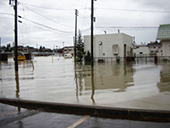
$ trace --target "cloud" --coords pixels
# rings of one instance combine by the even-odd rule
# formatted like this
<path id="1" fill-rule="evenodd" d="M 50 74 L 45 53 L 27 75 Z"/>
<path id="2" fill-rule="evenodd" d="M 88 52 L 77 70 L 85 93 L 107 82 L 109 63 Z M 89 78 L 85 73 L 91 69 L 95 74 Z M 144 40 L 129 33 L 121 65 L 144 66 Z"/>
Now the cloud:
<path id="1" fill-rule="evenodd" d="M 90 34 L 90 19 L 91 11 L 90 9 L 91 5 L 91 1 L 87 0 L 74 0 L 74 2 L 69 0 L 49 0 L 47 1 L 43 0 L 39 1 L 31 0 L 18 0 L 20 4 L 18 6 L 18 14 L 22 16 L 22 24 L 18 24 L 19 36 L 19 44 L 30 45 L 35 47 L 38 45 L 42 45 L 46 47 L 52 48 L 57 45 L 60 47 L 64 46 L 62 42 L 65 42 L 64 45 L 73 45 L 73 39 L 75 27 L 75 9 L 78 9 L 78 29 L 82 30 L 82 36 Z M 157 29 L 153 28 L 153 29 L 140 28 L 136 29 L 131 28 L 110 28 L 115 26 L 124 27 L 146 27 L 157 26 L 157 27 L 161 24 L 166 24 L 170 23 L 170 13 L 160 11 L 168 11 L 169 7 L 170 1 L 166 0 L 159 1 L 151 0 L 144 0 L 140 1 L 132 0 L 123 0 L 115 1 L 111 0 L 103 1 L 99 0 L 94 2 L 95 9 L 94 14 L 96 18 L 96 22 L 94 24 L 94 30 L 96 34 L 104 34 L 104 30 L 108 33 L 116 33 L 118 29 L 120 29 L 120 31 L 136 37 L 136 43 L 153 41 L 156 39 Z M 14 34 L 13 32 L 14 28 L 14 15 L 13 17 L 14 12 L 13 7 L 9 6 L 8 1 L 0 1 L 0 36 L 2 39 L 2 44 L 6 44 L 8 42 L 13 42 L 13 38 Z M 98 26 L 102 26 L 104 28 L 95 28 Z"/>

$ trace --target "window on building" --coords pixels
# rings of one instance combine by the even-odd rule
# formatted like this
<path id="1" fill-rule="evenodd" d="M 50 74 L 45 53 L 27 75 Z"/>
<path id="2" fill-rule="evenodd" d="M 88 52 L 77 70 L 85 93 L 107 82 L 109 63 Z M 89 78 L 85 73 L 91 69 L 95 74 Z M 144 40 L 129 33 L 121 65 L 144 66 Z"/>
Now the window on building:
<path id="1" fill-rule="evenodd" d="M 157 47 L 152 47 L 155 49 Z"/>
<path id="2" fill-rule="evenodd" d="M 150 52 L 153 53 L 153 51 Z"/>
<path id="3" fill-rule="evenodd" d="M 139 52 L 139 54 L 143 54 L 143 52 Z"/>

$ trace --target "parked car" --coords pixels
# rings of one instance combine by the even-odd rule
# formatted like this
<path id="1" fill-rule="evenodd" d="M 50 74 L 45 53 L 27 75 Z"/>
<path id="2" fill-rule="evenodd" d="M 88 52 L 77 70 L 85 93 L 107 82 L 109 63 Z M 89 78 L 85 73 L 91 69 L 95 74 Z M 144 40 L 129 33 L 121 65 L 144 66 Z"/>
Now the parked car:
<path id="1" fill-rule="evenodd" d="M 72 55 L 70 54 L 64 54 L 64 58 L 72 58 Z"/>

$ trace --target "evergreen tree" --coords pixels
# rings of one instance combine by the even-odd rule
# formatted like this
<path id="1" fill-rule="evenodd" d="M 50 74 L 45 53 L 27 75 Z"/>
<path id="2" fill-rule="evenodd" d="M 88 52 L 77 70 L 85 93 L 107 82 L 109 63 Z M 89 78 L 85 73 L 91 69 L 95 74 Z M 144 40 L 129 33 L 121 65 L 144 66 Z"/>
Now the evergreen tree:
<path id="1" fill-rule="evenodd" d="M 81 33 L 81 32 L 79 29 L 78 40 L 76 46 L 76 52 L 77 60 L 78 62 L 82 62 L 82 60 L 85 54 L 84 49 L 84 44 L 82 40 Z"/>
<path id="2" fill-rule="evenodd" d="M 6 52 L 11 52 L 11 46 L 12 45 L 8 44 L 7 43 Z"/>

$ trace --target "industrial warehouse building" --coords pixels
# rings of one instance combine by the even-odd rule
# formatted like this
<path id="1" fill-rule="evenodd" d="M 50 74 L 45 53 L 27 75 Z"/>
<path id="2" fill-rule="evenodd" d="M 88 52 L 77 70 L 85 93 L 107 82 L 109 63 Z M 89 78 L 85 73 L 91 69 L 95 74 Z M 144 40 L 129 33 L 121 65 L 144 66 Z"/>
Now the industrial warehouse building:
<path id="1" fill-rule="evenodd" d="M 93 44 L 94 58 L 99 58 L 97 59 L 104 58 L 115 58 L 119 57 L 123 60 L 124 57 L 132 57 L 133 55 L 133 37 L 123 33 L 118 33 L 114 34 L 108 34 L 94 35 L 93 42 L 94 42 Z M 87 53 L 87 51 L 91 52 L 91 36 L 87 35 L 89 36 L 84 36 L 84 49 Z"/>

